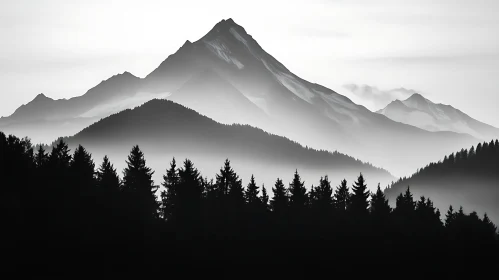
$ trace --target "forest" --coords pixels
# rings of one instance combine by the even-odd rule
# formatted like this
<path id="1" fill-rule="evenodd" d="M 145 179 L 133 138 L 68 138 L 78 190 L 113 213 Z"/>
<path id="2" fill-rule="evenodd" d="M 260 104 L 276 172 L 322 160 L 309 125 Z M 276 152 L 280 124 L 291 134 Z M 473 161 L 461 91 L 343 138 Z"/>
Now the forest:
<path id="1" fill-rule="evenodd" d="M 329 260 L 350 255 L 373 259 L 379 256 L 426 256 L 419 261 L 440 261 L 450 256 L 460 259 L 499 256 L 499 238 L 497 228 L 486 215 L 478 216 L 475 212 L 465 213 L 466 209 L 449 207 L 447 213 L 440 213 L 429 197 L 413 197 L 409 186 L 396 197 L 396 207 L 392 208 L 379 184 L 376 192 L 369 192 L 364 176 L 360 172 L 356 182 L 331 182 L 326 174 L 310 186 L 305 186 L 297 169 L 287 178 L 276 178 L 274 186 L 262 186 L 254 176 L 244 183 L 233 168 L 229 159 L 220 164 L 220 170 L 212 179 L 202 175 L 190 159 L 165 161 L 162 184 L 156 186 L 152 179 L 153 170 L 147 166 L 146 157 L 138 145 L 131 147 L 124 169 L 120 175 L 107 156 L 95 163 L 90 153 L 81 145 L 72 152 L 62 139 L 48 152 L 41 146 L 34 147 L 29 139 L 0 133 L 0 203 L 2 211 L 1 245 L 27 257 L 22 249 L 41 252 L 69 252 L 81 256 L 94 251 L 92 259 L 99 258 L 108 262 L 124 260 L 149 252 L 178 260 L 194 259 L 201 263 L 219 260 L 225 263 L 265 260 L 269 263 L 285 263 L 324 256 Z"/>

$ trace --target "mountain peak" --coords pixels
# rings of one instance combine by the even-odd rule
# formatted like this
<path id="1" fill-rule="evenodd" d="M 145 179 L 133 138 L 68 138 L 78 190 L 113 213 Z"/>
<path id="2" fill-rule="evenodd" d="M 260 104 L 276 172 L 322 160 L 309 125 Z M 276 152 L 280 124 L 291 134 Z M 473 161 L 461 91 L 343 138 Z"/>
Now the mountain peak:
<path id="1" fill-rule="evenodd" d="M 231 27 L 240 26 L 231 18 L 227 18 L 229 19 L 223 19 L 214 26 L 216 27 Z"/>
<path id="2" fill-rule="evenodd" d="M 243 27 L 237 24 L 232 18 L 227 18 L 229 19 L 224 19 L 218 22 L 204 37 L 205 38 L 210 38 L 219 36 L 221 34 L 227 35 L 230 34 L 230 30 L 233 29 L 243 33 L 241 35 L 245 36 L 247 35 Z"/>
<path id="3" fill-rule="evenodd" d="M 49 100 L 51 100 L 51 98 L 49 98 L 42 93 L 38 94 L 33 100 L 34 101 Z"/>
<path id="4" fill-rule="evenodd" d="M 406 99 L 406 101 L 411 100 L 427 101 L 428 101 L 425 97 L 418 93 L 413 93 L 410 97 Z"/>

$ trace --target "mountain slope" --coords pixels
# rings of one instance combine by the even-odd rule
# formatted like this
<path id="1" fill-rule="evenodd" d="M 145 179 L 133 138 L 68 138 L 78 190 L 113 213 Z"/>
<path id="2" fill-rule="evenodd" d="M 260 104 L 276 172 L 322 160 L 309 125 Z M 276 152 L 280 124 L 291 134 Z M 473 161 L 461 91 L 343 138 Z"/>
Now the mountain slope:
<path id="1" fill-rule="evenodd" d="M 119 97 L 133 96 L 136 93 L 140 85 L 140 78 L 134 76 L 128 72 L 123 72 L 125 73 L 116 75 L 100 83 L 86 92 L 84 95 L 68 99 L 63 99 L 55 100 L 47 97 L 43 94 L 40 94 L 33 100 L 27 104 L 20 107 L 9 117 L 1 119 L 0 123 L 13 123 L 25 121 L 42 120 L 57 120 L 76 117 L 103 102 Z"/>
<path id="2" fill-rule="evenodd" d="M 420 129 L 393 121 L 354 103 L 347 98 L 325 87 L 311 83 L 297 76 L 264 50 L 243 28 L 235 23 L 231 18 L 218 23 L 204 36 L 193 43 L 188 41 L 174 54 L 170 56 L 145 78 L 143 91 L 162 92 L 174 91 L 193 76 L 206 69 L 213 69 L 271 117 L 278 126 L 270 127 L 264 122 L 260 122 L 257 126 L 307 145 L 317 148 L 340 151 L 375 162 L 399 174 L 406 174 L 419 166 L 465 145 L 470 145 L 477 140 L 467 135 L 451 133 L 429 133 Z"/>
<path id="3" fill-rule="evenodd" d="M 0 129 L 7 133 L 10 133 L 21 136 L 30 136 L 37 143 L 42 142 L 47 143 L 56 137 L 61 136 L 72 135 L 99 119 L 108 115 L 106 111 L 104 114 L 86 116 L 85 113 L 99 105 L 105 103 L 113 102 L 119 99 L 130 97 L 135 95 L 140 87 L 141 79 L 132 75 L 128 71 L 103 81 L 89 90 L 84 95 L 66 99 L 55 100 L 47 97 L 43 94 L 39 94 L 30 102 L 25 105 L 20 106 L 12 115 L 0 118 Z"/>
<path id="4" fill-rule="evenodd" d="M 386 116 L 393 120 L 411 125 L 430 131 L 450 131 L 469 134 L 481 140 L 485 140 L 499 136 L 499 129 L 489 125 L 480 122 L 474 119 L 457 109 L 449 105 L 440 104 L 436 104 L 417 93 L 407 99 L 402 101 L 396 100 L 377 112 Z"/>
<path id="5" fill-rule="evenodd" d="M 189 80 L 178 90 L 173 93 L 168 99 L 194 110 L 203 115 L 208 116 L 216 121 L 229 124 L 234 123 L 242 123 L 256 126 L 256 125 L 264 123 L 270 124 L 271 120 L 265 112 L 248 99 L 226 80 L 222 78 L 214 70 L 208 69 L 194 76 Z"/>
<path id="6" fill-rule="evenodd" d="M 169 98 L 203 113 L 219 122 L 251 124 L 274 134 L 281 135 L 307 146 L 333 151 L 337 150 L 342 152 L 374 163 L 385 168 L 398 175 L 407 174 L 418 167 L 461 147 L 470 145 L 478 141 L 469 135 L 450 132 L 431 132 L 394 121 L 380 114 L 374 113 L 330 89 L 307 81 L 294 74 L 275 58 L 266 52 L 245 30 L 231 19 L 219 21 L 206 35 L 194 42 L 186 41 L 178 51 L 171 55 L 144 79 L 133 78 L 133 85 L 124 87 L 129 91 L 116 93 L 113 100 L 99 99 L 101 95 L 88 93 L 74 100 L 81 100 L 85 109 L 69 110 L 71 117 L 104 117 L 117 111 L 104 109 L 112 107 L 113 103 L 131 104 L 128 108 L 136 106 L 135 102 L 125 102 L 140 93 L 150 98 Z M 67 116 L 68 110 L 59 106 L 43 111 L 49 114 Z M 88 99 L 93 101 L 87 103 L 82 101 Z M 99 112 L 98 116 L 88 112 Z M 65 131 L 62 135 L 68 135 Z"/>
<path id="7" fill-rule="evenodd" d="M 418 171 L 418 172 L 407 178 L 402 178 L 385 190 L 385 193 L 393 205 L 397 195 L 405 190 L 409 185 L 411 191 L 417 199 L 422 195 L 429 197 L 434 201 L 436 206 L 440 208 L 441 213 L 445 213 L 450 204 L 457 210 L 461 205 L 468 211 L 476 211 L 482 216 L 486 211 L 496 224 L 499 220 L 499 141 L 495 141 L 480 143 L 476 147 L 473 147 L 468 150 L 463 149 L 446 157 L 442 160 L 437 162 L 433 162 Z"/>
<path id="8" fill-rule="evenodd" d="M 271 187 L 278 176 L 286 181 L 291 180 L 293 172 L 298 169 L 308 185 L 316 184 L 321 176 L 328 174 L 333 184 L 338 184 L 344 177 L 352 182 L 361 171 L 365 175 L 370 185 L 374 189 L 378 182 L 387 183 L 395 179 L 388 172 L 340 153 L 334 153 L 306 148 L 283 137 L 269 134 L 260 129 L 249 126 L 220 124 L 192 110 L 168 100 L 152 100 L 137 108 L 120 112 L 91 125 L 75 135 L 64 139 L 73 150 L 80 143 L 93 154 L 93 158 L 100 160 L 106 153 L 119 169 L 123 168 L 125 159 L 133 145 L 138 144 L 144 152 L 149 165 L 156 171 L 155 176 L 156 183 L 160 184 L 162 172 L 168 167 L 168 162 L 175 156 L 178 162 L 189 157 L 206 177 L 213 178 L 226 158 L 230 159 L 235 169 L 247 181 L 253 173 L 259 182 Z"/>

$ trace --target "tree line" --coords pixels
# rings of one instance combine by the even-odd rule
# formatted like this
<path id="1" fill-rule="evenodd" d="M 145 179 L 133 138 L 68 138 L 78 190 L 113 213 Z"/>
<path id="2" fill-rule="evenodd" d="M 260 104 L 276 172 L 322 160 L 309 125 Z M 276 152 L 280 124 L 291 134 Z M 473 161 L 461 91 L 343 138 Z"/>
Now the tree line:
<path id="1" fill-rule="evenodd" d="M 137 145 L 132 147 L 121 177 L 106 155 L 97 167 L 88 151 L 80 145 L 72 153 L 64 141 L 60 140 L 49 153 L 41 145 L 35 149 L 30 140 L 0 133 L 2 231 L 2 240 L 10 240 L 10 246 L 37 246 L 50 243 L 53 247 L 74 247 L 124 245 L 135 248 L 146 246 L 160 250 L 182 244 L 190 244 L 189 250 L 182 248 L 182 254 L 209 254 L 192 245 L 194 241 L 205 240 L 201 244 L 247 244 L 244 251 L 240 247 L 211 251 L 210 254 L 258 254 L 259 246 L 254 246 L 259 240 L 287 250 L 274 252 L 275 257 L 287 257 L 303 252 L 334 246 L 331 256 L 360 250 L 369 244 L 370 249 L 388 253 L 403 252 L 408 246 L 424 248 L 436 253 L 451 252 L 464 255 L 463 248 L 497 254 L 498 236 L 497 229 L 486 214 L 481 218 L 474 212 L 466 214 L 462 208 L 455 211 L 451 206 L 443 217 L 430 198 L 413 198 L 409 187 L 396 198 L 396 208 L 391 208 L 379 184 L 375 192 L 370 192 L 362 173 L 352 185 L 343 179 L 336 187 L 325 175 L 307 189 L 297 169 L 288 182 L 283 178 L 277 178 L 269 194 L 266 186 L 260 185 L 254 176 L 245 184 L 227 159 L 213 179 L 202 176 L 191 160 L 187 159 L 178 164 L 174 157 L 164 171 L 162 185 L 156 185 L 152 179 L 153 171 L 147 165 L 144 154 Z"/>
<path id="2" fill-rule="evenodd" d="M 499 140 L 496 139 L 489 142 L 478 143 L 476 146 L 472 146 L 468 149 L 462 149 L 454 153 L 447 155 L 441 160 L 437 162 L 432 162 L 420 169 L 412 176 L 408 178 L 404 177 L 393 183 L 392 186 L 412 178 L 419 179 L 436 180 L 443 175 L 464 176 L 485 179 L 499 179 L 499 174 L 498 170 L 499 162 Z"/>

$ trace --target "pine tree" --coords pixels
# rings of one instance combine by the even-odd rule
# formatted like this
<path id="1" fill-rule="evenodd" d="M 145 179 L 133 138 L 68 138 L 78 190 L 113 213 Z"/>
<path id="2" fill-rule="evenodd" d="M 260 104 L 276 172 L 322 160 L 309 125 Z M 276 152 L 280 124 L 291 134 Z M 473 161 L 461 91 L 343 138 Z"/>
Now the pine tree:
<path id="1" fill-rule="evenodd" d="M 175 209 L 177 202 L 177 189 L 179 181 L 179 176 L 177 171 L 175 157 L 170 164 L 170 168 L 166 171 L 166 175 L 163 175 L 163 181 L 162 186 L 166 189 L 161 192 L 161 210 L 163 218 L 167 220 L 172 218 L 175 213 Z"/>
<path id="2" fill-rule="evenodd" d="M 35 161 L 36 167 L 40 170 L 44 169 L 44 167 L 45 167 L 49 157 L 42 145 L 39 145 L 36 156 Z"/>
<path id="3" fill-rule="evenodd" d="M 285 213 L 287 210 L 289 204 L 289 200 L 286 188 L 285 188 L 283 183 L 281 179 L 277 178 L 274 188 L 272 188 L 273 194 L 273 195 L 272 199 L 270 203 L 272 210 L 276 213 Z"/>
<path id="4" fill-rule="evenodd" d="M 380 187 L 379 183 L 377 189 L 377 190 L 373 195 L 372 193 L 370 204 L 370 212 L 373 217 L 380 218 L 387 218 L 391 212 L 392 209 L 389 205 L 388 201 Z"/>
<path id="5" fill-rule="evenodd" d="M 475 150 L 474 146 L 472 146 L 469 151 L 468 154 L 468 158 L 470 158 L 474 156 L 475 154 Z"/>
<path id="6" fill-rule="evenodd" d="M 262 185 L 262 193 L 260 198 L 261 204 L 262 205 L 264 210 L 267 211 L 269 208 L 269 197 L 267 193 L 266 189 L 264 185 Z"/>
<path id="7" fill-rule="evenodd" d="M 317 202 L 317 195 L 316 188 L 312 183 L 312 185 L 308 194 L 308 203 L 309 207 L 314 208 L 316 206 Z M 322 176 L 321 179 L 319 180 L 322 180 Z"/>
<path id="8" fill-rule="evenodd" d="M 456 217 L 457 219 L 461 219 L 465 217 L 464 210 L 463 212 L 463 208 L 461 205 L 460 207 L 457 213 L 456 212 Z"/>
<path id="9" fill-rule="evenodd" d="M 454 209 L 453 209 L 452 205 L 450 205 L 448 210 L 446 214 L 445 223 L 445 227 L 448 228 L 452 225 L 456 218 L 456 213 L 454 213 Z"/>
<path id="10" fill-rule="evenodd" d="M 241 209 L 244 207 L 245 203 L 244 189 L 242 185 L 242 180 L 238 178 L 240 177 L 237 175 L 235 175 L 232 182 L 230 183 L 229 194 L 229 198 L 232 206 L 236 208 L 237 209 Z"/>
<path id="11" fill-rule="evenodd" d="M 327 175 L 323 176 L 325 177 L 321 177 L 319 186 L 316 187 L 314 193 L 315 198 L 316 196 L 316 202 L 318 207 L 321 211 L 325 211 L 329 212 L 329 209 L 332 208 L 333 204 L 333 196 L 332 198 L 333 191 L 331 187 L 331 185 Z"/>
<path id="12" fill-rule="evenodd" d="M 96 173 L 97 175 L 97 185 L 99 189 L 107 193 L 117 193 L 121 188 L 121 182 L 116 170 L 109 160 L 108 156 L 104 156 L 103 161 Z"/>
<path id="13" fill-rule="evenodd" d="M 227 158 L 224 163 L 224 165 L 220 170 L 219 174 L 216 174 L 216 183 L 218 190 L 220 198 L 221 197 L 228 195 L 231 183 L 232 183 L 237 179 L 234 171 L 230 165 L 230 162 Z"/>
<path id="14" fill-rule="evenodd" d="M 74 178 L 78 183 L 80 187 L 79 194 L 88 193 L 90 187 L 93 187 L 95 184 L 95 164 L 92 159 L 90 155 L 83 146 L 79 145 L 75 151 L 70 164 L 70 169 L 73 176 L 75 176 Z"/>
<path id="15" fill-rule="evenodd" d="M 179 178 L 177 193 L 177 200 L 178 206 L 176 211 L 179 213 L 179 220 L 190 223 L 195 223 L 200 218 L 202 207 L 202 202 L 204 191 L 200 173 L 194 166 L 191 160 L 187 159 L 184 162 L 183 167 L 178 170 Z"/>
<path id="16" fill-rule="evenodd" d="M 495 239 L 498 233 L 497 231 L 497 227 L 495 225 L 490 219 L 487 214 L 488 213 L 484 213 L 484 217 L 482 221 L 485 227 L 485 231 L 487 235 L 491 237 L 491 239 Z"/>
<path id="17" fill-rule="evenodd" d="M 147 167 L 143 152 L 140 149 L 138 145 L 134 145 L 126 162 L 127 166 L 123 172 L 123 189 L 130 199 L 134 200 L 131 206 L 133 205 L 137 211 L 137 215 L 146 219 L 158 217 L 159 203 L 157 202 L 155 193 L 159 187 L 159 186 L 154 185 L 152 178 L 154 171 Z"/>
<path id="18" fill-rule="evenodd" d="M 352 188 L 351 205 L 350 203 L 351 211 L 354 215 L 361 215 L 363 216 L 368 214 L 368 210 L 369 204 L 368 200 L 370 193 L 367 189 L 364 178 L 362 174 L 360 174 L 357 181 L 355 183 Z"/>
<path id="19" fill-rule="evenodd" d="M 71 158 L 70 151 L 67 144 L 61 139 L 52 149 L 47 163 L 48 177 L 47 185 L 52 187 L 54 192 L 51 196 L 46 198 L 50 201 L 48 203 L 54 207 L 52 209 L 60 213 L 56 213 L 57 216 L 64 211 L 62 209 L 56 210 L 59 207 L 66 207 L 68 202 L 67 199 L 67 192 L 74 189 L 67 187 L 73 184 L 70 170 Z M 79 197 L 79 195 L 73 192 L 72 196 Z M 72 215 L 69 212 L 68 215 Z"/>
<path id="20" fill-rule="evenodd" d="M 290 196 L 289 200 L 290 210 L 294 212 L 295 213 L 300 213 L 305 209 L 307 202 L 307 194 L 306 196 L 307 191 L 305 187 L 304 186 L 304 182 L 302 182 L 300 176 L 296 170 L 292 181 L 289 185 L 289 190 Z"/>
<path id="21" fill-rule="evenodd" d="M 342 212 L 346 211 L 349 207 L 351 199 L 350 200 L 351 196 L 349 188 L 345 179 L 344 178 L 341 182 L 340 186 L 336 188 L 333 200 L 335 207 L 336 210 Z"/>
<path id="22" fill-rule="evenodd" d="M 55 147 L 54 146 L 49 157 L 49 162 L 51 169 L 57 172 L 66 173 L 69 168 L 71 160 L 70 150 L 69 149 L 67 144 L 61 139 L 60 140 Z"/>
<path id="23" fill-rule="evenodd" d="M 258 196 L 259 192 L 259 187 L 256 185 L 254 176 L 252 175 L 245 191 L 246 202 L 249 206 L 254 208 L 259 206 L 260 200 Z"/>
<path id="24" fill-rule="evenodd" d="M 405 195 L 399 195 L 396 202 L 396 207 L 397 211 L 400 211 L 407 214 L 411 213 L 415 210 L 416 202 L 414 201 L 412 193 L 410 191 L 410 187 L 408 186 L 404 194 Z"/>
<path id="25" fill-rule="evenodd" d="M 95 220 L 101 223 L 101 226 L 114 228 L 112 226 L 117 224 L 118 219 L 116 219 L 116 213 L 123 214 L 123 209 L 121 191 L 121 182 L 117 172 L 107 156 L 104 156 L 103 160 L 96 173 L 96 184 L 99 195 L 96 202 L 99 204 L 99 211 Z M 114 237 L 115 233 L 113 229 L 109 234 Z"/>

